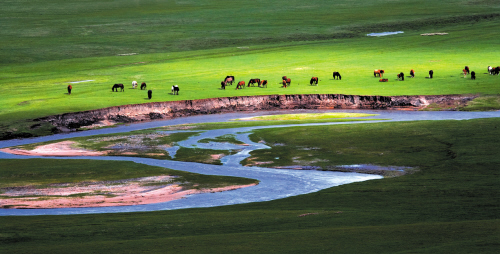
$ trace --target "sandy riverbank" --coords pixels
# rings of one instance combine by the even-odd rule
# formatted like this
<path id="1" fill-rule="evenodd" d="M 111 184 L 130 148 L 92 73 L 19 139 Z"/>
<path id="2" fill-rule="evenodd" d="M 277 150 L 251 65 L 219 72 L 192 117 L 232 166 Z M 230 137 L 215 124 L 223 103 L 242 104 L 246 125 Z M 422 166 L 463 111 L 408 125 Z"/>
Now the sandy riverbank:
<path id="1" fill-rule="evenodd" d="M 195 189 L 185 189 L 177 184 L 151 185 L 147 183 L 159 183 L 167 181 L 172 177 L 168 176 L 156 176 L 154 177 L 146 177 L 129 181 L 124 181 L 118 184 L 114 183 L 105 183 L 101 182 L 77 184 L 69 186 L 63 186 L 44 188 L 35 188 L 27 186 L 23 187 L 5 188 L 0 196 L 0 207 L 7 208 L 24 208 L 28 209 L 39 208 L 60 208 L 93 207 L 122 206 L 148 204 L 166 202 L 182 198 L 188 195 L 203 193 L 228 191 L 256 185 L 257 184 L 241 185 L 235 185 L 217 188 Z"/>
<path id="2" fill-rule="evenodd" d="M 0 151 L 7 153 L 18 155 L 41 156 L 63 156 L 61 157 L 70 156 L 99 156 L 107 154 L 107 152 L 97 151 L 92 151 L 76 148 L 71 146 L 77 142 L 71 141 L 63 141 L 56 143 L 38 146 L 32 150 L 28 150 L 16 148 L 6 148 L 0 149 Z"/>

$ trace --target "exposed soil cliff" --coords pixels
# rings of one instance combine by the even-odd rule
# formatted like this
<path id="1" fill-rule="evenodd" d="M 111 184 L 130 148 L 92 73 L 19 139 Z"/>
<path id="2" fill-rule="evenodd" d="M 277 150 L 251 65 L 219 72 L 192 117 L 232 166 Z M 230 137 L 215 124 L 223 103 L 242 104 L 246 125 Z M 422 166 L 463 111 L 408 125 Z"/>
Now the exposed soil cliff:
<path id="1" fill-rule="evenodd" d="M 119 106 L 81 112 L 70 113 L 39 118 L 35 121 L 49 122 L 62 132 L 84 127 L 94 127 L 119 123 L 128 123 L 194 115 L 241 111 L 289 109 L 393 109 L 416 110 L 422 109 L 430 105 L 435 105 L 441 108 L 453 110 L 478 96 L 454 95 L 422 96 L 367 96 L 332 94 L 300 94 L 298 95 L 277 95 L 232 97 L 192 100 L 159 102 Z"/>

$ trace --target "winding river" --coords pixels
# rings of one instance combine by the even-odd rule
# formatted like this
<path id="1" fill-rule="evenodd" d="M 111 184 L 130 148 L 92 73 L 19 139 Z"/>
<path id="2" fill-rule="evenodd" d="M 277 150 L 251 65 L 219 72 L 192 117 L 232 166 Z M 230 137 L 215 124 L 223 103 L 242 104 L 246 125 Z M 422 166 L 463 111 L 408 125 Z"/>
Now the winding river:
<path id="1" fill-rule="evenodd" d="M 221 161 L 224 165 L 211 165 L 198 163 L 130 157 L 43 157 L 14 155 L 0 152 L 0 159 L 19 159 L 40 158 L 69 159 L 120 160 L 134 162 L 203 174 L 232 176 L 256 179 L 260 181 L 259 185 L 230 191 L 191 195 L 182 199 L 161 203 L 142 205 L 110 207 L 84 208 L 32 209 L 0 209 L 0 216 L 89 214 L 96 213 L 137 212 L 208 207 L 267 201 L 315 192 L 324 189 L 344 184 L 382 178 L 377 175 L 323 171 L 274 169 L 258 167 L 242 167 L 239 162 L 248 157 L 250 152 L 256 149 L 264 149 L 269 148 L 263 144 L 251 142 L 248 136 L 252 130 L 256 129 L 297 126 L 327 125 L 344 124 L 361 124 L 394 121 L 447 120 L 462 120 L 500 117 L 500 111 L 482 112 L 436 111 L 410 111 L 366 110 L 288 110 L 282 111 L 248 112 L 197 116 L 119 126 L 118 127 L 69 133 L 29 139 L 0 141 L 0 148 L 68 138 L 125 132 L 170 125 L 211 122 L 223 122 L 237 118 L 275 114 L 314 113 L 339 112 L 379 114 L 376 116 L 362 117 L 367 121 L 340 122 L 249 127 L 228 129 L 211 130 L 177 143 L 182 146 L 188 147 L 195 145 L 200 148 L 217 149 L 239 149 L 243 147 L 224 143 L 197 143 L 201 139 L 218 137 L 227 134 L 234 134 L 238 140 L 249 144 L 236 154 L 224 157 Z"/>

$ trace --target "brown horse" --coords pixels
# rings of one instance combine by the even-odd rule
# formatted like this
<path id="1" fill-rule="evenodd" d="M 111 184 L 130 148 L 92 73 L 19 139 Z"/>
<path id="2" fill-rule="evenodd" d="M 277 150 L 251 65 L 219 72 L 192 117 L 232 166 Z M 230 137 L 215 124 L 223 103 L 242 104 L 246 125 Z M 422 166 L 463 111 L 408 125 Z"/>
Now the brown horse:
<path id="1" fill-rule="evenodd" d="M 245 87 L 245 81 L 240 81 L 239 83 L 238 81 L 238 85 L 237 83 L 236 89 L 241 89 Z"/>
<path id="2" fill-rule="evenodd" d="M 253 84 L 257 84 L 257 86 L 260 82 L 260 79 L 256 78 L 258 79 L 250 79 L 247 86 L 249 87 L 252 86 L 256 86 Z"/>
<path id="3" fill-rule="evenodd" d="M 282 80 L 283 87 L 286 88 L 287 88 L 287 84 L 286 80 Z"/>
<path id="4" fill-rule="evenodd" d="M 267 80 L 264 80 L 260 81 L 260 82 L 258 86 L 263 88 L 264 87 L 268 88 L 267 87 L 268 80 L 267 82 Z"/>
<path id="5" fill-rule="evenodd" d="M 287 76 L 283 76 L 282 79 L 283 80 L 287 81 L 285 80 L 287 80 Z"/>
<path id="6" fill-rule="evenodd" d="M 68 94 L 71 95 L 72 86 L 70 85 L 68 85 L 67 90 L 68 90 Z"/>
<path id="7" fill-rule="evenodd" d="M 229 83 L 230 83 L 231 86 L 235 80 L 234 76 L 226 76 L 226 77 L 223 82 L 224 82 L 226 86 L 228 82 Z"/>
<path id="8" fill-rule="evenodd" d="M 114 84 L 113 88 L 112 86 L 112 91 L 115 91 L 116 88 L 116 92 L 118 92 L 118 88 L 120 88 L 122 93 L 123 90 L 124 92 L 124 85 L 122 84 Z"/>
<path id="9" fill-rule="evenodd" d="M 287 86 L 290 86 L 291 82 L 291 79 L 289 78 L 287 78 L 285 82 L 286 82 Z"/>
<path id="10" fill-rule="evenodd" d="M 318 79 L 319 81 L 318 77 L 312 77 L 310 81 L 310 85 L 314 85 L 313 84 L 317 85 L 318 83 Z"/>
<path id="11" fill-rule="evenodd" d="M 411 68 L 410 75 L 413 79 L 415 77 L 415 73 L 413 69 L 412 70 Z"/>
<path id="12" fill-rule="evenodd" d="M 386 72 L 383 70 L 375 69 L 374 72 L 374 77 L 377 77 L 377 74 L 379 77 L 383 77 L 383 74 Z"/>

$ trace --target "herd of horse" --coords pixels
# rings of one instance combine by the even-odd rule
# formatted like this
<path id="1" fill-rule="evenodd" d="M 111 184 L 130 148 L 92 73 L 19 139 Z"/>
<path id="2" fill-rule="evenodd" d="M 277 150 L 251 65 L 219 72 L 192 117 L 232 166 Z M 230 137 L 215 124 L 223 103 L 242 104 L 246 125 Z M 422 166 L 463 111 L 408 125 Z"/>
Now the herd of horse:
<path id="1" fill-rule="evenodd" d="M 121 92 L 125 91 L 125 86 L 122 84 L 114 84 L 112 87 L 112 92 L 118 92 L 118 89 L 120 89 L 120 93 Z M 171 89 L 173 95 L 178 95 L 180 90 L 178 86 L 179 85 L 173 85 Z M 148 85 L 144 82 L 142 82 L 140 88 L 140 90 L 146 90 L 147 86 Z M 137 81 L 132 81 L 132 87 L 133 89 L 137 88 L 138 84 Z M 148 96 L 148 100 L 152 98 L 152 90 L 148 90 L 147 92 Z M 68 86 L 68 93 L 71 94 L 71 86 Z"/>
<path id="2" fill-rule="evenodd" d="M 244 80 L 237 83 L 236 89 L 242 89 L 246 87 L 254 87 L 256 83 L 257 86 L 263 88 L 267 88 L 268 80 L 262 80 L 257 78 L 253 78 L 249 80 L 247 86 Z M 231 75 L 226 77 L 221 83 L 221 89 L 225 89 L 226 85 L 232 85 L 235 81 L 235 77 Z M 380 82 L 386 82 L 390 79 L 383 78 L 385 71 L 381 69 L 374 69 L 374 77 L 380 77 Z M 469 67 L 465 66 L 463 70 L 464 78 L 470 73 L 472 81 L 476 79 L 476 74 L 474 71 L 470 71 Z M 500 75 L 500 66 L 494 68 L 488 65 L 488 73 L 492 75 Z M 283 88 L 290 86 L 292 80 L 286 76 L 283 75 L 281 83 Z M 318 85 L 319 79 L 318 77 L 312 77 L 310 80 L 310 85 Z M 333 80 L 341 80 L 341 76 L 339 72 L 333 72 Z M 398 80 L 403 81 L 405 77 L 403 72 L 400 72 L 397 76 Z M 415 72 L 412 68 L 410 71 L 410 78 L 415 78 Z M 429 70 L 428 74 L 430 74 L 428 78 L 433 79 L 434 70 Z"/>
<path id="3" fill-rule="evenodd" d="M 267 88 L 268 80 L 262 80 L 258 78 L 253 78 L 249 80 L 247 86 L 244 80 L 237 83 L 236 89 L 242 89 L 246 87 L 255 87 L 255 85 L 262 88 Z M 221 89 L 225 89 L 227 85 L 232 85 L 235 81 L 235 77 L 231 75 L 225 78 L 221 83 Z M 380 82 L 386 82 L 389 80 L 387 78 L 383 78 L 385 71 L 381 69 L 374 69 L 374 77 L 380 77 Z M 471 79 L 474 80 L 476 79 L 476 74 L 474 71 L 470 71 L 469 67 L 465 66 L 463 70 L 464 78 L 469 74 L 471 75 Z M 488 73 L 491 75 L 500 75 L 500 66 L 496 67 L 488 66 Z M 281 83 L 283 88 L 288 88 L 291 84 L 291 79 L 283 75 Z M 112 92 L 118 92 L 118 88 L 122 93 L 126 87 L 123 84 L 114 84 L 112 87 Z M 172 95 L 179 95 L 179 87 L 175 84 L 171 89 Z M 319 79 L 318 77 L 312 77 L 310 80 L 310 85 L 318 85 Z M 333 80 L 341 80 L 341 76 L 340 73 L 335 71 L 333 74 Z M 400 72 L 397 76 L 398 80 L 404 81 L 404 73 Z M 142 90 L 146 90 L 147 86 L 145 82 L 142 82 L 140 88 Z M 410 77 L 413 78 L 415 77 L 415 72 L 412 68 L 410 71 Z M 137 81 L 132 81 L 132 88 L 135 89 L 138 85 Z M 73 87 L 69 84 L 67 88 L 69 96 L 70 95 Z M 432 79 L 434 74 L 433 70 L 429 70 L 429 78 Z M 148 98 L 151 99 L 152 95 L 152 90 L 148 90 Z"/>
<path id="4" fill-rule="evenodd" d="M 248 83 L 245 83 L 245 81 L 239 81 L 236 86 L 236 89 L 242 89 L 246 87 L 255 87 L 255 85 L 262 88 L 267 88 L 268 80 L 262 80 L 258 78 L 253 78 L 248 81 Z M 235 82 L 235 80 L 234 76 L 226 76 L 226 77 L 221 83 L 221 90 L 225 90 L 226 86 L 231 85 Z M 281 81 L 282 87 L 285 88 L 289 87 L 291 84 L 291 78 L 286 77 L 288 76 L 283 76 Z M 312 77 L 310 81 L 310 85 L 317 85 L 319 80 L 318 77 Z M 341 74 L 340 76 L 339 72 L 334 72 L 333 75 L 334 78 L 341 79 Z"/>

